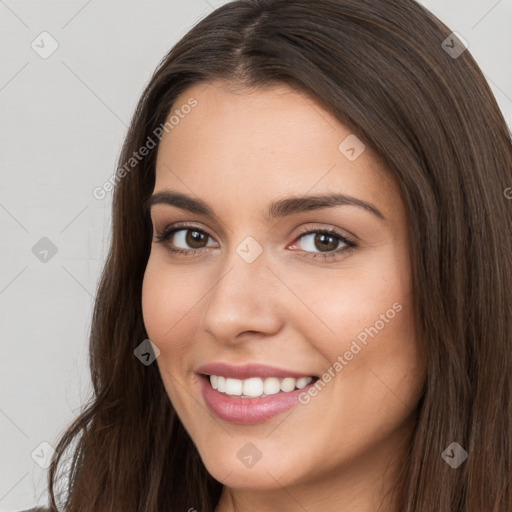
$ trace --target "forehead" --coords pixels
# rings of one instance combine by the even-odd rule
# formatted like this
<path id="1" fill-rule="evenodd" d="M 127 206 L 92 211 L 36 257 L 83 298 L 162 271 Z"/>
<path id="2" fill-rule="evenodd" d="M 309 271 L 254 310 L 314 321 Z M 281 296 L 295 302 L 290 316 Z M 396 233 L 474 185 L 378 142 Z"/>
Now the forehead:
<path id="1" fill-rule="evenodd" d="M 397 189 L 391 174 L 370 147 L 364 145 L 351 130 L 325 110 L 309 96 L 283 84 L 251 89 L 233 88 L 224 83 L 196 84 L 185 91 L 177 98 L 168 117 L 174 116 L 171 129 L 164 133 L 158 148 L 155 191 L 171 188 L 208 198 L 223 197 L 244 202 L 247 208 L 255 198 L 274 197 L 286 194 L 302 194 L 325 191 L 346 193 L 380 205 L 384 211 L 396 200 Z M 352 146 L 356 152 L 346 153 Z"/>

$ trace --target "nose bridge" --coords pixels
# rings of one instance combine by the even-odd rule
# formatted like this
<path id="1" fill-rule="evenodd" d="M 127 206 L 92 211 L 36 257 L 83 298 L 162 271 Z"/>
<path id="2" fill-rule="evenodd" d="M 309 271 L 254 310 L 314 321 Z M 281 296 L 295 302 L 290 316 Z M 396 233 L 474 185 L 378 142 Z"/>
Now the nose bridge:
<path id="1" fill-rule="evenodd" d="M 221 264 L 217 267 L 218 273 L 208 298 L 203 316 L 203 329 L 209 332 L 217 339 L 226 341 L 233 340 L 239 332 L 250 331 L 271 332 L 278 329 L 279 321 L 275 293 L 271 292 L 276 286 L 269 286 L 269 281 L 276 278 L 267 267 L 268 261 L 264 247 L 252 236 L 247 236 L 239 243 L 230 249 L 229 253 Z"/>

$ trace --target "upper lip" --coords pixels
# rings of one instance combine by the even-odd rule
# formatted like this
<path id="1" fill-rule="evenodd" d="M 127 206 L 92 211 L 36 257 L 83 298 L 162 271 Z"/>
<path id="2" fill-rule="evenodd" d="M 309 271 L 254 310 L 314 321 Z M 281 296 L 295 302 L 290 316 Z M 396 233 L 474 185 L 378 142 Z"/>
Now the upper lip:
<path id="1" fill-rule="evenodd" d="M 230 378 L 234 378 L 243 380 L 253 377 L 258 377 L 262 378 L 273 377 L 281 378 L 290 377 L 296 378 L 305 377 L 316 377 L 311 373 L 304 373 L 266 365 L 256 364 L 233 365 L 228 363 L 218 362 L 214 362 L 198 367 L 195 372 L 202 374 L 222 376 Z"/>

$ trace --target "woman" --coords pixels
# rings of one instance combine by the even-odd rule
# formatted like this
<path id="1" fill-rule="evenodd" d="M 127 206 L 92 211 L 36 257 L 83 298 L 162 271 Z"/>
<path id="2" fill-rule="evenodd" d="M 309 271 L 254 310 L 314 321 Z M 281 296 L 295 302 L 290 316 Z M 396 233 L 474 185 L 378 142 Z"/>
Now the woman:
<path id="1" fill-rule="evenodd" d="M 512 184 L 512 145 L 509 131 L 485 79 L 467 49 L 446 26 L 413 0 L 238 0 L 217 9 L 188 32 L 159 65 L 139 102 L 120 158 L 113 203 L 113 237 L 95 305 L 90 344 L 94 397 L 61 439 L 49 475 L 52 511 L 60 504 L 67 511 L 307 511 L 455 512 L 512 510 L 512 303 L 512 214 L 506 191 Z M 62 472 L 67 482 L 61 485 L 57 472 L 73 442 L 71 464 Z"/>

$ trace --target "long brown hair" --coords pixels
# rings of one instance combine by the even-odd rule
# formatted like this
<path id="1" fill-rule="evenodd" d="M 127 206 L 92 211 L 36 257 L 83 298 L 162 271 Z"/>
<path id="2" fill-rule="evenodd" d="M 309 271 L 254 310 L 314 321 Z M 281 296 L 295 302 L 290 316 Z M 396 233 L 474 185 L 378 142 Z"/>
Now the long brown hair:
<path id="1" fill-rule="evenodd" d="M 418 340 L 427 358 L 427 376 L 408 453 L 396 485 L 401 494 L 400 512 L 510 512 L 512 506 L 512 203 L 503 191 L 512 186 L 512 146 L 510 133 L 492 93 L 471 54 L 450 37 L 452 31 L 414 0 L 239 0 L 225 4 L 197 23 L 170 51 L 156 69 L 137 106 L 119 160 L 120 169 L 166 120 L 179 94 L 195 83 L 222 80 L 227 84 L 256 87 L 285 83 L 309 95 L 372 147 L 397 177 L 410 225 L 414 301 Z M 141 286 L 152 243 L 152 226 L 144 204 L 154 188 L 156 148 L 118 177 L 113 198 L 111 245 L 99 285 L 90 334 L 90 367 L 94 393 L 80 414 L 61 436 L 48 476 L 53 509 L 61 502 L 67 512 L 110 512 L 214 511 L 223 486 L 207 472 L 196 449 L 177 416 L 166 393 L 156 364 L 144 365 L 134 356 L 134 349 L 147 337 L 141 310 Z M 454 469 L 440 455 L 454 441 L 468 452 L 468 459 Z M 64 461 L 68 462 L 61 476 L 58 469 Z"/>

